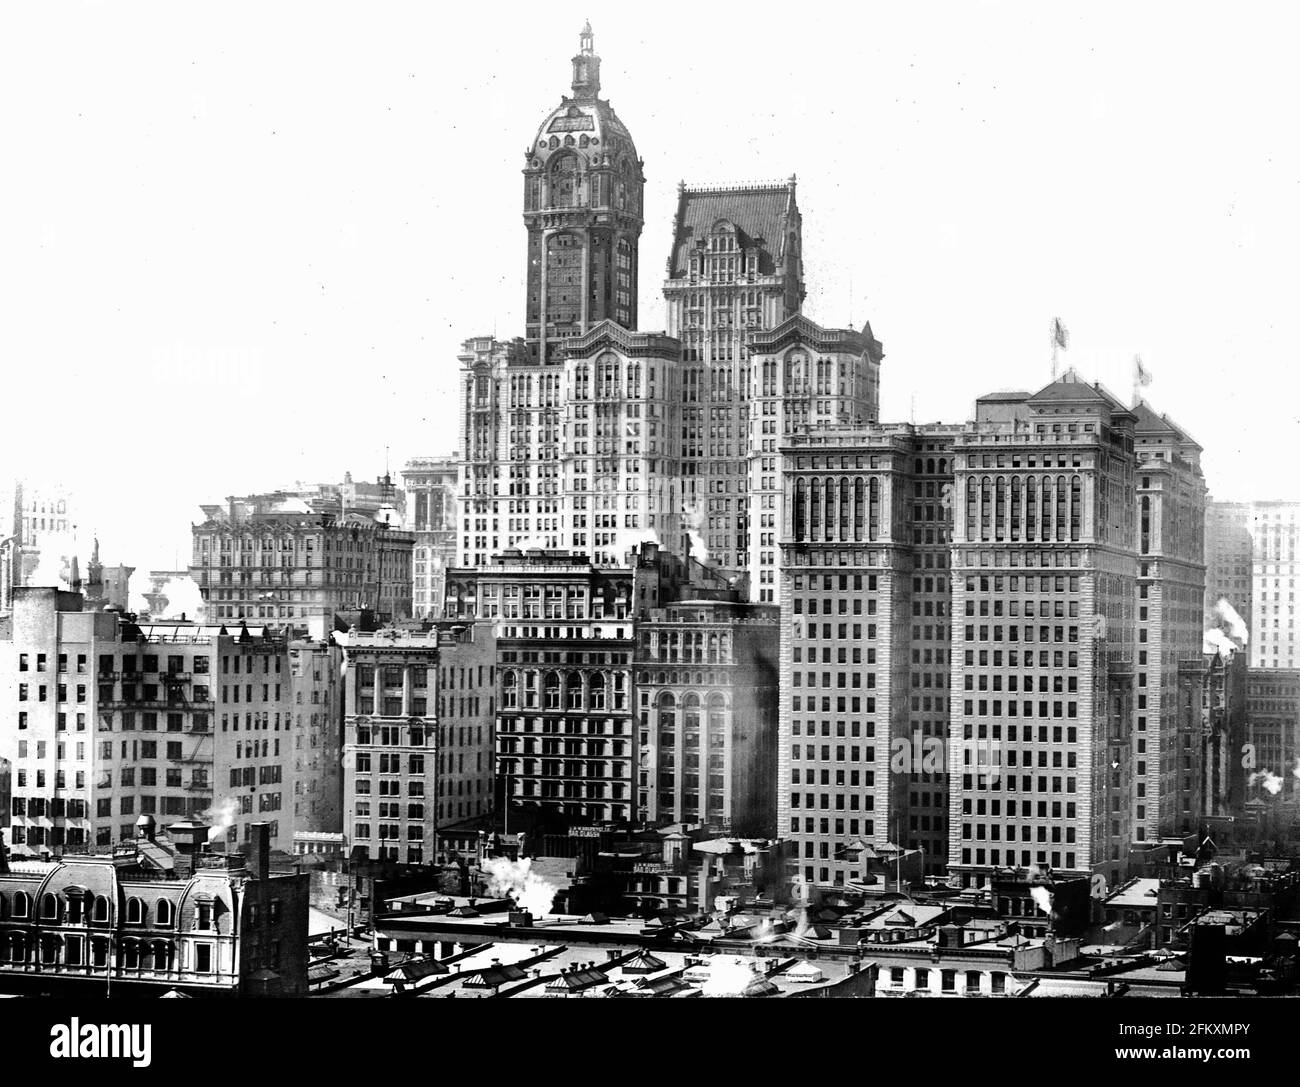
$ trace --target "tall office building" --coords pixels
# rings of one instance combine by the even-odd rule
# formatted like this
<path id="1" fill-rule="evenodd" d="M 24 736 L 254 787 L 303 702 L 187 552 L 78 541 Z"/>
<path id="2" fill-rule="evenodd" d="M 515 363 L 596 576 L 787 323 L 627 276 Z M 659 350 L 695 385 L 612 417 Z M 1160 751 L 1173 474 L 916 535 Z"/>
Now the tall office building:
<path id="1" fill-rule="evenodd" d="M 344 787 L 345 833 L 351 846 L 365 848 L 372 859 L 412 864 L 431 863 L 436 858 L 438 829 L 452 821 L 485 813 L 492 805 L 493 755 L 493 703 L 495 648 L 490 625 L 469 623 L 453 626 L 348 633 L 346 651 L 351 674 L 345 720 Z"/>
<path id="2" fill-rule="evenodd" d="M 412 615 L 418 619 L 438 618 L 441 614 L 446 568 L 455 565 L 456 538 L 456 502 L 461 470 L 459 453 L 446 457 L 415 458 L 407 462 L 401 473 L 405 496 L 404 531 L 414 536 L 412 560 Z"/>
<path id="3" fill-rule="evenodd" d="M 1122 872 L 1129 842 L 1180 829 L 1202 802 L 1204 747 L 1178 699 L 1200 702 L 1203 486 L 1197 445 L 1174 424 L 1142 403 L 1133 409 L 1070 373 L 1036 393 L 996 393 L 978 400 L 975 419 L 962 426 L 851 425 L 822 422 L 785 438 L 781 577 L 782 627 L 779 829 L 794 840 L 797 873 L 814 884 L 847 884 L 866 878 L 869 857 L 892 845 L 923 849 L 929 871 L 947 868 L 967 885 L 985 886 L 1001 869 L 1034 867 L 1115 878 Z"/>
<path id="4" fill-rule="evenodd" d="M 945 772 L 949 695 L 950 503 L 955 427 L 826 423 L 782 440 L 785 505 L 780 529 L 781 675 L 778 765 L 778 833 L 792 841 L 791 861 L 797 875 L 816 885 L 842 885 L 867 880 L 871 862 L 887 844 L 922 849 L 928 872 L 941 871 L 947 851 L 947 776 Z"/>
<path id="5" fill-rule="evenodd" d="M 955 440 L 952 695 L 949 753 L 950 783 L 949 869 L 966 883 L 984 886 L 1000 867 L 1036 865 L 1066 872 L 1097 872 L 1112 883 L 1121 872 L 1132 833 L 1130 800 L 1136 592 L 1134 413 L 1099 386 L 1087 384 L 1070 373 L 1031 396 L 978 402 L 976 420 Z"/>
<path id="6" fill-rule="evenodd" d="M 797 316 L 805 295 L 800 217 L 795 181 L 747 186 L 680 187 L 664 287 L 667 332 L 636 332 L 637 254 L 643 219 L 643 166 L 626 129 L 599 94 L 599 63 L 586 27 L 574 65 L 573 95 L 548 114 L 526 155 L 525 192 L 528 268 L 526 337 L 511 341 L 479 336 L 463 342 L 460 433 L 463 464 L 458 512 L 457 565 L 486 566 L 495 554 L 511 548 L 582 551 L 599 567 L 617 568 L 629 547 L 644 539 L 747 579 L 750 600 L 776 602 L 775 525 L 779 502 L 778 443 L 783 432 L 818 419 L 864 422 L 876 419 L 881 347 L 869 331 L 825 330 Z"/>
<path id="7" fill-rule="evenodd" d="M 641 615 L 636 627 L 635 682 L 640 726 L 637 793 L 637 817 L 659 824 L 702 824 L 714 834 L 775 838 L 779 615 L 776 608 L 737 601 L 735 591 L 696 594 L 684 589 L 683 599 Z"/>
<path id="8" fill-rule="evenodd" d="M 1207 499 L 1205 525 L 1205 551 L 1206 573 L 1205 613 L 1207 626 L 1217 626 L 1216 604 L 1221 600 L 1227 600 L 1242 618 L 1249 630 L 1252 623 L 1251 607 L 1253 588 L 1253 542 L 1251 534 L 1251 508 L 1249 503 L 1214 501 Z"/>
<path id="9" fill-rule="evenodd" d="M 780 469 L 780 445 L 787 436 L 812 428 L 846 424 L 860 426 L 878 421 L 880 364 L 884 352 L 867 324 L 861 331 L 822 328 L 798 313 L 772 328 L 751 330 L 746 339 L 748 395 L 740 404 L 739 423 L 743 430 L 744 472 L 734 498 L 736 514 L 732 513 L 733 496 L 712 485 L 719 493 L 706 500 L 705 513 L 710 538 L 718 539 L 714 531 L 735 524 L 743 539 L 734 556 L 749 575 L 750 599 L 762 603 L 779 603 L 777 523 L 782 502 L 783 475 Z M 712 454 L 705 463 L 717 462 Z"/>
<path id="10" fill-rule="evenodd" d="M 310 627 L 318 638 L 329 632 L 336 612 L 368 608 L 385 618 L 404 619 L 411 615 L 413 537 L 394 524 L 362 512 L 318 512 L 302 499 L 273 495 L 229 500 L 228 505 L 203 506 L 205 521 L 192 527 L 193 550 L 189 572 L 204 599 L 207 621 L 217 624 L 246 620 L 297 628 Z"/>
<path id="11" fill-rule="evenodd" d="M 607 101 L 600 97 L 600 57 L 595 54 L 592 30 L 588 23 L 580 33 L 580 50 L 572 59 L 572 93 L 545 117 L 525 155 L 524 216 L 528 234 L 526 336 L 529 358 L 544 365 L 559 360 L 564 339 L 581 334 L 605 319 L 632 330 L 637 326 L 637 279 L 639 238 L 643 224 L 644 173 L 630 134 Z"/>
<path id="12" fill-rule="evenodd" d="M 216 839 L 230 849 L 247 840 L 253 821 L 268 822 L 273 845 L 288 850 L 295 827 L 295 738 L 294 701 L 288 643 L 262 627 L 229 629 L 176 622 L 134 624 L 115 612 L 87 612 L 80 594 L 27 586 L 16 591 L 13 615 L 0 630 L 0 693 L 9 727 L 0 731 L 0 755 L 13 763 L 12 812 L 13 845 L 31 853 L 100 850 L 133 836 L 138 815 L 204 819 L 221 828 Z"/>
<path id="13" fill-rule="evenodd" d="M 1136 779 L 1132 802 L 1135 839 L 1142 842 L 1166 835 L 1194 833 L 1199 828 L 1203 805 L 1203 738 L 1200 717 L 1180 712 L 1179 687 L 1186 688 L 1186 701 L 1199 705 L 1203 697 L 1192 681 L 1201 673 L 1205 590 L 1205 486 L 1200 466 L 1201 447 L 1168 418 L 1140 400 L 1135 406 L 1136 499 L 1138 568 L 1135 659 L 1136 689 L 1133 760 Z"/>
<path id="14" fill-rule="evenodd" d="M 1219 626 L 1223 617 L 1214 611 L 1218 600 L 1226 600 L 1239 615 L 1248 635 L 1249 668 L 1292 669 L 1300 666 L 1300 643 L 1297 639 L 1295 604 L 1297 570 L 1296 551 L 1300 535 L 1300 502 L 1271 500 L 1245 503 L 1215 501 L 1208 504 L 1206 515 L 1206 553 L 1207 575 L 1205 603 L 1207 626 Z"/>
<path id="15" fill-rule="evenodd" d="M 721 568 L 737 571 L 746 569 L 749 541 L 748 477 L 750 442 L 748 405 L 753 394 L 749 343 L 753 334 L 776 327 L 798 312 L 805 296 L 802 271 L 801 218 L 797 205 L 795 178 L 786 183 L 735 187 L 680 187 L 664 289 L 668 335 L 680 340 L 681 368 L 682 502 L 688 518 L 712 561 Z"/>
<path id="16" fill-rule="evenodd" d="M 481 618 L 495 622 L 498 657 L 497 770 L 510 803 L 552 811 L 577 823 L 623 822 L 636 817 L 639 754 L 634 694 L 635 619 L 676 599 L 687 580 L 685 564 L 650 542 L 631 551 L 620 568 L 599 568 L 588 556 L 565 551 L 504 552 L 487 565 L 450 571 L 444 621 Z"/>
<path id="17" fill-rule="evenodd" d="M 1276 501 L 1261 501 L 1252 504 L 1252 591 L 1250 609 L 1253 635 L 1249 643 L 1251 668 L 1293 669 L 1300 666 L 1300 645 L 1296 624 L 1296 598 L 1297 576 L 1300 571 L 1297 561 L 1297 543 L 1300 539 L 1300 502 Z"/>

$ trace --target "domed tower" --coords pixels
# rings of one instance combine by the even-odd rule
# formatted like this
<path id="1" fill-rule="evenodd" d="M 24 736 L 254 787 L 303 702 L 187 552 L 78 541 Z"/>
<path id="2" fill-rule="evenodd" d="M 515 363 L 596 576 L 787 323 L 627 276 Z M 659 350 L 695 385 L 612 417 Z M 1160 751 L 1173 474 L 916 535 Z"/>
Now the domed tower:
<path id="1" fill-rule="evenodd" d="M 600 98 L 600 59 L 594 52 L 590 23 L 581 32 L 579 53 L 573 57 L 572 94 L 545 118 L 525 155 L 524 218 L 528 233 L 527 317 L 526 338 L 531 355 L 542 362 L 552 360 L 565 338 L 580 335 L 605 318 L 634 330 L 637 322 L 638 245 L 643 223 L 643 166 L 629 133 L 608 102 Z"/>

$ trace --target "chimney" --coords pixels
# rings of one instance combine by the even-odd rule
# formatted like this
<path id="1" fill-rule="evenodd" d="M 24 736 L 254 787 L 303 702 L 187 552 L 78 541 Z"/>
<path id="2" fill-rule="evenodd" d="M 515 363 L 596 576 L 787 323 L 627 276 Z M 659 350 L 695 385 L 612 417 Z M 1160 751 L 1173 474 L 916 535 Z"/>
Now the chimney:
<path id="1" fill-rule="evenodd" d="M 533 916 L 529 911 L 516 909 L 508 912 L 508 923 L 511 927 L 524 928 L 528 928 L 532 927 L 533 921 Z"/>
<path id="2" fill-rule="evenodd" d="M 206 825 L 193 822 L 181 821 L 168 826 L 167 833 L 173 845 L 176 875 L 180 878 L 189 878 L 198 866 L 198 859 L 207 841 L 209 829 Z"/>
<path id="3" fill-rule="evenodd" d="M 136 835 L 138 839 L 146 840 L 152 842 L 155 840 L 156 832 L 156 823 L 152 815 L 147 814 L 143 814 L 136 820 Z"/>
<path id="4" fill-rule="evenodd" d="M 258 822 L 250 825 L 250 860 L 254 878 L 261 880 L 269 880 L 270 848 L 270 825 L 266 822 Z"/>

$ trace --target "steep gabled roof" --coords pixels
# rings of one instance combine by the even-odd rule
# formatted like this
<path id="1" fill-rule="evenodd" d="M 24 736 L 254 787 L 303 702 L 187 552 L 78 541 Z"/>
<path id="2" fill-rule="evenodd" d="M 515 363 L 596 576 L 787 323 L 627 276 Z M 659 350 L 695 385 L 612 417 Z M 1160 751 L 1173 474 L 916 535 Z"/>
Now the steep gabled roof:
<path id="1" fill-rule="evenodd" d="M 744 248 L 761 242 L 759 274 L 771 274 L 781 262 L 787 230 L 792 214 L 797 215 L 794 181 L 780 183 L 730 187 L 688 187 L 683 183 L 679 189 L 679 202 L 674 224 L 674 238 L 668 268 L 669 278 L 679 278 L 689 272 L 689 251 L 700 241 L 708 237 L 719 220 L 729 221 L 740 233 L 740 243 Z"/>

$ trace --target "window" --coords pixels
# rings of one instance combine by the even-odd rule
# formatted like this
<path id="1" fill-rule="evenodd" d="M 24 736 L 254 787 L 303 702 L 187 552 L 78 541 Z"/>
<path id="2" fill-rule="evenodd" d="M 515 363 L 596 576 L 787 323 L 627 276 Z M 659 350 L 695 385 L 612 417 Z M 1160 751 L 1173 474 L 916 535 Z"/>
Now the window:
<path id="1" fill-rule="evenodd" d="M 198 944 L 195 948 L 195 971 L 201 973 L 208 973 L 212 971 L 212 946 L 207 944 Z"/>

